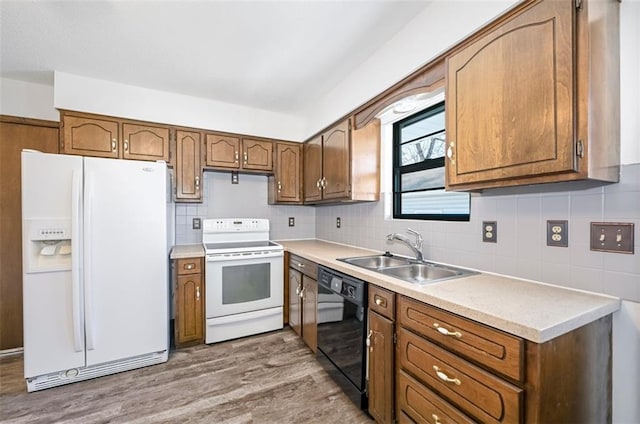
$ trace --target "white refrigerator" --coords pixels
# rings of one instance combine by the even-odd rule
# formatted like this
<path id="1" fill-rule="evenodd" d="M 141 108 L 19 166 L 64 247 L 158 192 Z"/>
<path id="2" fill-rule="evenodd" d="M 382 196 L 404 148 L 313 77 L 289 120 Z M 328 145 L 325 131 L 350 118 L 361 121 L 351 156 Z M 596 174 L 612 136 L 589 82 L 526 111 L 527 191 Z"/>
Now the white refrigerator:
<path id="1" fill-rule="evenodd" d="M 22 151 L 24 369 L 28 391 L 38 390 L 163 362 L 168 359 L 169 331 L 169 308 L 167 202 L 167 169 L 165 163 L 95 158 Z"/>

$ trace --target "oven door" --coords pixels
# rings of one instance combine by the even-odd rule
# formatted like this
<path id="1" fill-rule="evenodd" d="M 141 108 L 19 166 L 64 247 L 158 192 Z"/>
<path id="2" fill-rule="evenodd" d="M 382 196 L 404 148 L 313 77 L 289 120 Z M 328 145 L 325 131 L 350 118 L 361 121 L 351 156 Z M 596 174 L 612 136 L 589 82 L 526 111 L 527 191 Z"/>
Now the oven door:
<path id="1" fill-rule="evenodd" d="M 283 306 L 283 251 L 256 254 L 250 253 L 231 256 L 212 255 L 207 257 L 205 274 L 206 278 L 206 318 L 212 318 Z"/>

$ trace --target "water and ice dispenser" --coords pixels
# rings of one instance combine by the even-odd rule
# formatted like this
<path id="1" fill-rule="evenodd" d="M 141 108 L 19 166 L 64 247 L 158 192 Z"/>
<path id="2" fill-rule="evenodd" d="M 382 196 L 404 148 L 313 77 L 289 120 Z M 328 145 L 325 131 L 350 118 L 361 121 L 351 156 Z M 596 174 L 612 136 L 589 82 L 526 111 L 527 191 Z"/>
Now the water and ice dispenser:
<path id="1" fill-rule="evenodd" d="M 30 219 L 25 221 L 25 225 L 23 237 L 28 242 L 24 243 L 24 260 L 25 272 L 30 273 L 57 271 L 65 271 L 70 270 L 72 265 L 71 219 Z"/>

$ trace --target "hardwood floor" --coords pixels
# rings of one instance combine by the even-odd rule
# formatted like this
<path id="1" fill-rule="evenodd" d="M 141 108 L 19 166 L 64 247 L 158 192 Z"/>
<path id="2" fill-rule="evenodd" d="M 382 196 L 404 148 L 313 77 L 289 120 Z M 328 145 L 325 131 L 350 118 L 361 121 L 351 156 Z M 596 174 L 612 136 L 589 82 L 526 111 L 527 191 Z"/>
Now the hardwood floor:
<path id="1" fill-rule="evenodd" d="M 0 423 L 180 423 L 372 423 L 371 419 L 352 403 L 315 360 L 315 356 L 290 329 L 212 345 L 202 345 L 171 352 L 167 363 L 27 394 L 23 373 L 22 355 L 0 358 Z"/>

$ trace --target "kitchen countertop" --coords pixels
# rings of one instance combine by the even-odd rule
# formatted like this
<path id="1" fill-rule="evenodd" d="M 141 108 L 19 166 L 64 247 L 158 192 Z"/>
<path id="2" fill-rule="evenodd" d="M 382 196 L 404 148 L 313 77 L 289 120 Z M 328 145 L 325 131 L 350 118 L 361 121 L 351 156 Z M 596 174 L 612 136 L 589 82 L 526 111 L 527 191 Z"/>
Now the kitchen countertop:
<path id="1" fill-rule="evenodd" d="M 495 274 L 485 273 L 423 285 L 417 285 L 335 260 L 340 258 L 378 254 L 382 252 L 318 240 L 311 239 L 277 241 L 289 252 L 306 258 L 320 264 L 376 285 L 482 323 L 537 343 L 542 343 L 617 311 L 621 307 L 619 298 Z"/>
<path id="2" fill-rule="evenodd" d="M 170 253 L 170 259 L 180 259 L 187 258 L 204 257 L 206 253 L 202 244 L 188 244 L 186 245 L 175 245 L 172 249 Z"/>

